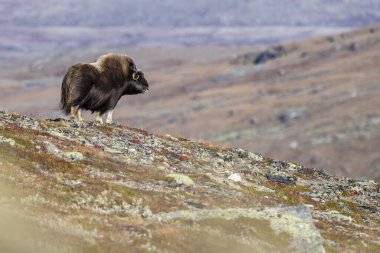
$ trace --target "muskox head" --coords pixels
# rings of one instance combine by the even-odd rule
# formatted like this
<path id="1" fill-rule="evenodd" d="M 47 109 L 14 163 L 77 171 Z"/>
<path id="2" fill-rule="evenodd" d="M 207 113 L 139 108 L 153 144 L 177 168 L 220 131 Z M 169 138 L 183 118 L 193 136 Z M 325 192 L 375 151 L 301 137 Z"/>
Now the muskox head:
<path id="1" fill-rule="evenodd" d="M 134 70 L 132 73 L 132 74 L 128 83 L 127 93 L 125 94 L 132 95 L 137 94 L 144 93 L 149 90 L 149 85 L 147 81 L 144 76 L 144 73 L 140 70 Z"/>

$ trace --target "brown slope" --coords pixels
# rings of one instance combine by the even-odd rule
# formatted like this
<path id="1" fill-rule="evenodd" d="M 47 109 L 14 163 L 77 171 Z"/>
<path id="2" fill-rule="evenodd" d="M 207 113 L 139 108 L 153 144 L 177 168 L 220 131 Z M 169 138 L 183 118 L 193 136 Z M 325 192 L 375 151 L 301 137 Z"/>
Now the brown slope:
<path id="1" fill-rule="evenodd" d="M 380 116 L 379 110 L 380 74 L 379 68 L 380 54 L 380 33 L 373 29 L 364 29 L 356 32 L 323 38 L 311 41 L 284 45 L 284 56 L 260 65 L 255 65 L 241 60 L 241 56 L 231 61 L 219 61 L 208 64 L 182 66 L 172 71 L 173 75 L 156 84 L 158 94 L 156 99 L 152 93 L 147 104 L 143 104 L 141 109 L 145 114 L 134 114 L 144 126 L 153 131 L 174 133 L 192 137 L 211 139 L 234 146 L 241 146 L 286 160 L 292 160 L 311 166 L 329 168 L 336 173 L 360 177 L 379 178 L 378 163 L 380 155 L 377 151 L 380 145 L 379 132 Z M 243 58 L 248 59 L 252 57 L 249 52 Z M 121 110 L 126 113 L 128 119 L 128 111 Z"/>

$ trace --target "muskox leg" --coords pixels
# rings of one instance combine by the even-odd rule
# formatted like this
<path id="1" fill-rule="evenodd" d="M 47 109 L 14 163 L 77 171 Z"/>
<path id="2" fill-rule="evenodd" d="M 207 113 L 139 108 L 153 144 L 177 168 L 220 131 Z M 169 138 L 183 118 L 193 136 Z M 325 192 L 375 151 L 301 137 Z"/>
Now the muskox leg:
<path id="1" fill-rule="evenodd" d="M 102 116 L 99 112 L 96 117 L 96 122 L 101 123 L 99 124 L 103 124 L 103 121 Z"/>
<path id="2" fill-rule="evenodd" d="M 73 106 L 71 108 L 70 118 L 76 120 L 78 119 L 78 112 L 77 107 Z"/>
<path id="3" fill-rule="evenodd" d="M 109 124 L 113 123 L 112 117 L 113 111 L 114 110 L 111 110 L 107 112 L 107 114 L 106 123 Z"/>
<path id="4" fill-rule="evenodd" d="M 79 121 L 83 121 L 82 112 L 82 110 L 81 109 L 77 109 L 77 117 Z"/>

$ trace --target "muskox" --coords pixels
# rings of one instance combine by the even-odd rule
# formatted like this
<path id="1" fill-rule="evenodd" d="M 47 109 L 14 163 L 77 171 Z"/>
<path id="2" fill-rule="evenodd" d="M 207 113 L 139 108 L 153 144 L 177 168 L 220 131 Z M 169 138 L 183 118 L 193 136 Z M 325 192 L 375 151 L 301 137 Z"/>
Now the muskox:
<path id="1" fill-rule="evenodd" d="M 71 113 L 71 117 L 80 121 L 83 121 L 81 110 L 90 110 L 92 113 L 97 112 L 96 121 L 103 124 L 102 115 L 107 112 L 107 116 L 106 123 L 112 123 L 112 116 L 113 110 L 121 97 L 124 95 L 132 95 L 144 93 L 149 89 L 148 83 L 142 71 L 137 69 L 132 59 L 125 55 L 107 54 L 99 57 L 97 61 L 93 63 L 79 63 L 70 67 L 62 80 L 60 109 L 67 115 Z"/>

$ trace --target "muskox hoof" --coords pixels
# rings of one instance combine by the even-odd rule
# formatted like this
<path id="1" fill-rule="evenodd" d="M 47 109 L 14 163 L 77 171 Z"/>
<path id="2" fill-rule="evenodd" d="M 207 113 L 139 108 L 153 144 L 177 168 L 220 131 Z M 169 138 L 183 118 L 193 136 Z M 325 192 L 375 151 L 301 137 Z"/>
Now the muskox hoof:
<path id="1" fill-rule="evenodd" d="M 106 119 L 106 123 L 109 124 L 113 124 L 113 121 L 107 120 Z"/>

